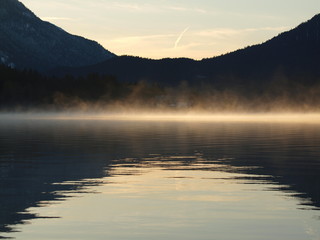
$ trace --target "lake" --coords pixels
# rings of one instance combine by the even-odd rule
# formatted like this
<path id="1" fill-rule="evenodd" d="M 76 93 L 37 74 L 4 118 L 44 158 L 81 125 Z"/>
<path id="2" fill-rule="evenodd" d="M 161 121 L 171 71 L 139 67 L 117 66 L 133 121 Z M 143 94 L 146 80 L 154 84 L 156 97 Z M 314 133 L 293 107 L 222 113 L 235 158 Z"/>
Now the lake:
<path id="1" fill-rule="evenodd" d="M 192 115 L 187 118 L 145 118 L 137 119 L 109 117 L 68 117 L 49 115 L 2 115 L 0 121 L 0 238 L 12 238 L 24 240 L 63 239 L 97 239 L 142 240 L 146 239 L 205 240 L 213 239 L 226 240 L 274 239 L 289 240 L 320 240 L 320 121 L 292 117 L 271 119 L 265 116 L 248 120 L 243 116 L 237 118 L 233 116 L 192 120 Z"/>

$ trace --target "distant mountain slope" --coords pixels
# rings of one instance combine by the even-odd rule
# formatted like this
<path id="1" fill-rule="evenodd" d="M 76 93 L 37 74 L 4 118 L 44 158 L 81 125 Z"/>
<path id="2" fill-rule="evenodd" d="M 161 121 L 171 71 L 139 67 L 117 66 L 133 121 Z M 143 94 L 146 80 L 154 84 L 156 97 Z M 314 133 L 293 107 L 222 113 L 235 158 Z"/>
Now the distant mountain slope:
<path id="1" fill-rule="evenodd" d="M 283 78 L 305 83 L 312 83 L 316 81 L 320 81 L 320 15 L 316 15 L 310 20 L 300 25 L 296 28 L 292 30 L 281 34 L 262 44 L 252 46 L 227 54 L 217 57 L 197 61 L 189 59 L 171 59 L 153 60 L 141 58 L 124 56 L 112 59 L 106 61 L 95 65 L 79 68 L 65 68 L 55 69 L 55 73 L 60 75 L 69 74 L 82 75 L 92 72 L 116 75 L 120 80 L 129 81 L 135 81 L 144 80 L 175 85 L 182 81 L 187 81 L 191 83 L 208 82 L 220 85 L 241 85 L 245 86 L 252 83 L 262 83 L 269 82 L 280 76 Z"/>
<path id="2" fill-rule="evenodd" d="M 280 74 L 288 78 L 306 82 L 320 81 L 320 13 L 308 21 L 289 31 L 285 32 L 262 44 L 249 47 L 218 57 L 209 59 L 205 59 L 201 61 L 203 69 L 206 69 L 206 74 L 213 77 L 226 76 L 227 73 L 232 76 L 243 79 L 250 79 L 256 81 L 262 81 L 269 79 L 275 75 Z"/>
<path id="3" fill-rule="evenodd" d="M 14 66 L 18 68 L 30 68 L 42 71 L 59 66 L 68 66 L 73 67 L 94 64 L 111 58 L 115 55 L 106 50 L 96 42 L 77 36 L 68 33 L 56 26 L 40 19 L 20 2 L 17 0 L 0 0 L 0 63 Z"/>
<path id="4" fill-rule="evenodd" d="M 148 59 L 139 57 L 127 56 L 119 56 L 119 57 L 102 62 L 94 65 L 76 68 L 64 67 L 54 69 L 49 71 L 49 75 L 60 76 L 68 75 L 79 76 L 84 76 L 92 73 L 96 73 L 106 75 L 112 75 L 116 77 L 121 81 L 126 82 L 136 82 L 140 81 L 155 82 L 162 84 L 171 85 L 185 80 L 190 81 L 197 69 L 198 62 L 192 59 L 182 58 L 173 59 L 167 58 L 159 60 Z"/>

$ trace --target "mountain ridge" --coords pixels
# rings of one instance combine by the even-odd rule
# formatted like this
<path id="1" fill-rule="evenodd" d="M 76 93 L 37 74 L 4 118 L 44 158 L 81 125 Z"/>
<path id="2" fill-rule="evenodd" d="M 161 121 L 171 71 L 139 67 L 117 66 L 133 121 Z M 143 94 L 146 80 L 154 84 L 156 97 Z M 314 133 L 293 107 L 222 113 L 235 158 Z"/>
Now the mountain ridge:
<path id="1" fill-rule="evenodd" d="M 0 0 L 0 61 L 4 64 L 22 69 L 28 68 L 43 71 L 60 66 L 69 66 L 71 67 L 89 65 L 114 57 L 115 55 L 104 48 L 96 42 L 82 37 L 70 34 L 64 30 L 48 22 L 40 20 L 32 11 L 27 8 L 18 0 Z"/>
<path id="2" fill-rule="evenodd" d="M 263 112 L 288 110 L 299 111 L 320 111 L 320 41 L 318 36 L 320 15 L 317 16 L 293 29 L 277 36 L 263 43 L 238 50 L 234 52 L 217 57 L 198 61 L 185 58 L 153 60 L 139 57 L 125 56 L 116 57 L 89 66 L 56 68 L 46 72 L 47 76 L 33 71 L 21 71 L 0 65 L 0 109 L 12 109 L 16 107 L 24 109 L 29 109 L 34 107 L 42 109 L 90 109 L 90 111 L 108 108 L 117 110 L 122 107 L 130 109 L 143 106 L 147 109 L 179 109 L 184 108 L 211 111 L 254 111 Z"/>
<path id="3" fill-rule="evenodd" d="M 183 58 L 167 58 L 156 60 L 139 57 L 127 56 L 117 57 L 103 48 L 96 42 L 72 35 L 50 23 L 41 20 L 17 0 L 1 0 L 0 5 L 0 52 L 0 61 L 10 66 L 15 65 L 19 68 L 28 68 L 35 69 L 49 75 L 62 76 L 66 75 L 83 76 L 93 73 L 114 76 L 124 82 L 137 82 L 141 81 L 154 82 L 164 85 L 178 85 L 182 82 L 197 84 L 209 83 L 218 86 L 237 86 L 246 87 L 253 84 L 262 87 L 276 78 L 280 78 L 305 84 L 312 84 L 320 81 L 320 13 L 309 20 L 288 31 L 282 33 L 260 44 L 254 45 L 215 57 L 198 60 Z"/>
<path id="4" fill-rule="evenodd" d="M 177 84 L 182 81 L 186 81 L 190 83 L 196 83 L 207 82 L 218 84 L 224 83 L 245 85 L 254 82 L 262 82 L 271 81 L 275 75 L 284 75 L 289 78 L 299 81 L 310 81 L 308 82 L 320 81 L 320 13 L 309 20 L 288 31 L 282 33 L 263 43 L 250 46 L 230 53 L 215 57 L 197 60 L 182 58 L 170 59 L 168 58 L 157 60 L 128 56 L 122 56 L 89 66 L 78 68 L 63 68 L 55 69 L 49 74 L 66 75 L 64 74 L 77 75 L 86 75 L 92 72 L 102 74 L 107 74 L 117 76 L 120 80 L 134 82 L 142 80 L 167 84 Z M 306 76 L 308 79 L 303 80 Z"/>

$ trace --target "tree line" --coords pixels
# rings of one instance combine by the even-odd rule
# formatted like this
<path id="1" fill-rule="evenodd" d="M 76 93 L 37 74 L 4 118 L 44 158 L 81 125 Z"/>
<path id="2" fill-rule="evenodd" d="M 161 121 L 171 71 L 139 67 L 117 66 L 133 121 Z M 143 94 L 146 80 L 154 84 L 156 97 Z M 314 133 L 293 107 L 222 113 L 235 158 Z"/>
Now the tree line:
<path id="1" fill-rule="evenodd" d="M 317 82 L 313 84 L 302 84 L 291 80 L 280 74 L 275 74 L 273 80 L 262 86 L 257 80 L 257 84 L 244 84 L 238 79 L 226 79 L 224 84 L 215 85 L 207 83 L 191 84 L 187 82 L 182 82 L 176 86 L 161 85 L 155 82 L 140 81 L 136 82 L 125 82 L 117 80 L 116 76 L 93 74 L 80 77 L 69 75 L 62 77 L 44 76 L 33 70 L 16 70 L 0 64 L 0 111 L 25 110 L 83 110 L 87 111 L 104 110 L 112 110 L 117 111 L 143 109 L 147 110 L 198 111 L 222 112 L 226 111 L 251 112 L 286 111 L 320 111 L 320 86 Z"/>

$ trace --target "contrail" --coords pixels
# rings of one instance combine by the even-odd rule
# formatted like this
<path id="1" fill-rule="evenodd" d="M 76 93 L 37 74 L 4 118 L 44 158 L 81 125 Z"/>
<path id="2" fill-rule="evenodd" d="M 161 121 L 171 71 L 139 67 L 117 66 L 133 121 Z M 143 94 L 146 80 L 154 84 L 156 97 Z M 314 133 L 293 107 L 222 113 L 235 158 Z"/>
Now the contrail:
<path id="1" fill-rule="evenodd" d="M 183 33 L 182 31 L 181 33 L 177 39 L 175 43 L 174 48 L 178 48 L 177 47 L 183 36 L 189 29 L 191 27 L 186 27 L 188 28 L 184 29 Z"/>

